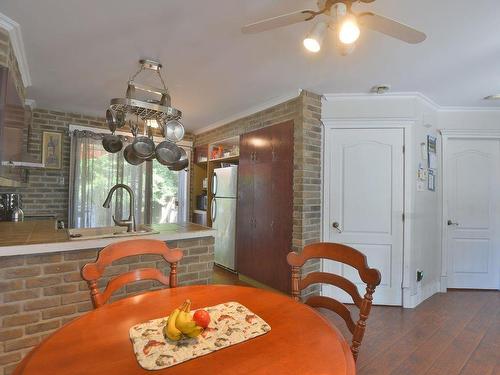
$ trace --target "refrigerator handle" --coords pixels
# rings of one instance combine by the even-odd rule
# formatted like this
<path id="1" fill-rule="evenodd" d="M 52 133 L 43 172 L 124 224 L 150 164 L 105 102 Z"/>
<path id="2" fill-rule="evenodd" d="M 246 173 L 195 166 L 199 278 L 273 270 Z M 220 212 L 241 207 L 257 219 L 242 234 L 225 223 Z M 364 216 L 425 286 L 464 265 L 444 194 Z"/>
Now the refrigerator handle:
<path id="1" fill-rule="evenodd" d="M 216 219 L 216 210 L 217 212 L 216 205 L 216 197 L 212 198 L 211 207 L 211 219 L 213 223 Z"/>
<path id="2" fill-rule="evenodd" d="M 216 195 L 217 193 L 217 188 L 218 180 L 217 175 L 214 171 L 212 181 L 212 191 L 213 195 Z"/>

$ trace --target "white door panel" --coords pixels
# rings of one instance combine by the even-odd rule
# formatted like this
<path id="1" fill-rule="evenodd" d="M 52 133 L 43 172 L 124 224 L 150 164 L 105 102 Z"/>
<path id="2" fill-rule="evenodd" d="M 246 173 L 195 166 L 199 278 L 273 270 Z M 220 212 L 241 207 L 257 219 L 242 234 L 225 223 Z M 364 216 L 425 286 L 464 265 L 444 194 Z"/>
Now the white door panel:
<path id="1" fill-rule="evenodd" d="M 404 172 L 404 156 L 403 152 L 404 134 L 403 129 L 329 129 L 326 138 L 326 156 L 330 170 L 329 193 L 329 229 L 325 236 L 326 241 L 345 244 L 361 251 L 367 256 L 369 266 L 377 269 L 381 272 L 382 280 L 374 295 L 374 302 L 379 304 L 402 305 L 403 240 Z M 358 284 L 361 295 L 365 293 L 365 287 L 352 267 L 325 260 L 324 271 L 340 274 Z M 344 301 L 349 301 L 350 297 L 333 287 L 324 286 L 324 293 Z M 334 222 L 338 223 L 340 231 L 331 226 Z"/>
<path id="2" fill-rule="evenodd" d="M 498 240 L 500 222 L 499 218 L 500 164 L 500 140 L 476 139 L 450 139 L 447 144 L 446 165 L 446 185 L 445 198 L 447 202 L 447 210 L 446 217 L 451 223 L 447 225 L 448 287 L 453 288 L 498 289 L 500 277 L 499 248 L 500 244 Z"/>

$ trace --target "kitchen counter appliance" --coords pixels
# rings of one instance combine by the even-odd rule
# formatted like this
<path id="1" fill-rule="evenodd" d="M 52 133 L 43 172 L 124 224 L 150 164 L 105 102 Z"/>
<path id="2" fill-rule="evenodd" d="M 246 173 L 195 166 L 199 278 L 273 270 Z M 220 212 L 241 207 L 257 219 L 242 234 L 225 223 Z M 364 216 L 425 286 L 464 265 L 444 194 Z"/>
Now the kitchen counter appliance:
<path id="1" fill-rule="evenodd" d="M 22 202 L 20 194 L 14 193 L 4 193 L 0 195 L 0 221 L 24 221 L 24 214 L 22 210 Z"/>
<path id="2" fill-rule="evenodd" d="M 237 190 L 237 174 L 238 166 L 234 165 L 229 167 L 219 168 L 215 168 L 212 179 L 212 191 L 214 195 L 211 202 L 211 210 L 212 228 L 216 229 L 214 249 L 216 263 L 228 269 L 235 271 L 235 241 Z"/>

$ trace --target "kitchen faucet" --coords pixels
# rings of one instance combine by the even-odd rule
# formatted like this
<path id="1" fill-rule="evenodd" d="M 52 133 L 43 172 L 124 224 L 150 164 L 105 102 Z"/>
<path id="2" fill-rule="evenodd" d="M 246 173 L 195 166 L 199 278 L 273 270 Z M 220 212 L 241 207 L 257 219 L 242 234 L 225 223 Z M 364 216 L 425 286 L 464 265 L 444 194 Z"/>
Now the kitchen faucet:
<path id="1" fill-rule="evenodd" d="M 113 214 L 112 218 L 116 225 L 121 226 L 127 226 L 127 232 L 136 232 L 136 224 L 134 215 L 135 209 L 135 197 L 133 192 L 131 188 L 124 184 L 116 184 L 111 188 L 103 205 L 104 208 L 109 208 L 110 204 L 113 194 L 118 188 L 122 188 L 129 193 L 129 216 L 127 220 L 117 220 Z"/>

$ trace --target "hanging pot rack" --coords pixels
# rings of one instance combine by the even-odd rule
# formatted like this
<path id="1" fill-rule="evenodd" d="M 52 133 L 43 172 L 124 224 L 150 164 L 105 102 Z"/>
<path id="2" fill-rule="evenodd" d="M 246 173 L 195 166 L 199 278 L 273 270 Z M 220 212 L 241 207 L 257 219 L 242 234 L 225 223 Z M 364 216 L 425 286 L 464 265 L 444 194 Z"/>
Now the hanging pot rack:
<path id="1" fill-rule="evenodd" d="M 135 151 L 128 151 L 134 153 L 133 157 L 145 160 L 151 160 L 155 157 L 165 165 L 171 169 L 177 170 L 174 165 L 178 165 L 179 160 L 164 160 L 158 156 L 159 151 L 157 146 L 155 152 L 151 155 L 147 157 L 141 157 L 139 145 L 140 140 L 137 136 L 139 123 L 140 119 L 145 125 L 145 134 L 151 134 L 151 126 L 149 120 L 155 120 L 160 128 L 165 139 L 164 143 L 168 143 L 170 148 L 175 150 L 179 148 L 175 143 L 181 141 L 184 135 L 184 127 L 179 121 L 182 116 L 182 112 L 171 105 L 171 97 L 161 74 L 161 70 L 162 66 L 160 62 L 146 59 L 139 60 L 140 67 L 128 81 L 127 86 L 126 94 L 124 98 L 114 98 L 110 100 L 110 104 L 106 118 L 111 132 L 114 129 L 122 127 L 128 122 L 132 133 L 134 137 L 133 147 L 137 147 Z M 156 73 L 161 83 L 161 88 L 159 88 L 136 82 L 138 75 L 146 71 L 152 71 Z M 161 99 L 139 99 L 136 95 L 137 91 L 140 91 L 151 94 L 159 95 Z M 135 117 L 136 121 L 131 121 L 129 117 Z M 180 159 L 181 151 L 177 153 Z M 128 121 L 124 120 L 128 117 Z"/>
<path id="2" fill-rule="evenodd" d="M 170 120 L 179 120 L 182 116 L 182 112 L 171 106 L 171 98 L 162 76 L 161 73 L 162 64 L 152 60 L 143 59 L 139 61 L 140 65 L 139 69 L 131 78 L 128 82 L 125 98 L 115 98 L 110 100 L 110 108 L 114 111 L 137 116 L 144 121 L 151 120 L 156 120 L 160 126 Z M 161 82 L 162 88 L 158 88 L 135 82 L 135 79 L 138 75 L 147 70 L 156 72 Z M 156 94 L 161 96 L 161 100 L 140 100 L 136 98 L 136 90 Z"/>

